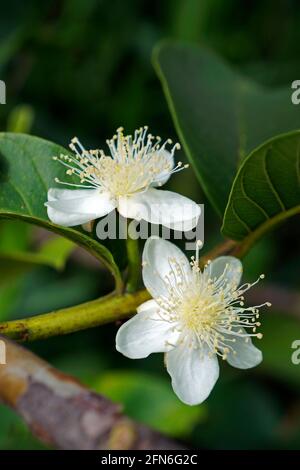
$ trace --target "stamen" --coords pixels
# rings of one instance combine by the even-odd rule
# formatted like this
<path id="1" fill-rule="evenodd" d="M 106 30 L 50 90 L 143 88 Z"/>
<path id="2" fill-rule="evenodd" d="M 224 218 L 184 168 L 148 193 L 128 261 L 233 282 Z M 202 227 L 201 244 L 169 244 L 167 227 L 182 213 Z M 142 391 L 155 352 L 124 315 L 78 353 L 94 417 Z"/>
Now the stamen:
<path id="1" fill-rule="evenodd" d="M 196 265 L 199 266 L 199 253 L 200 249 L 203 245 L 203 242 L 201 240 L 197 240 L 196 245 Z"/>
<path id="2" fill-rule="evenodd" d="M 255 331 L 261 324 L 257 319 L 259 315 L 259 308 L 271 305 L 268 301 L 260 305 L 245 307 L 241 292 L 232 281 L 228 280 L 226 274 L 229 268 L 229 263 L 225 267 L 223 273 L 217 278 L 213 278 L 202 275 L 199 268 L 199 250 L 202 243 L 199 239 L 196 245 L 196 254 L 191 258 L 192 272 L 191 277 L 186 273 L 176 259 L 169 258 L 170 271 L 162 280 L 167 296 L 156 297 L 159 308 L 159 321 L 175 322 L 176 327 L 180 334 L 180 341 L 190 348 L 195 348 L 203 352 L 203 346 L 207 347 L 211 355 L 216 354 L 225 359 L 231 354 L 236 354 L 235 345 L 237 338 L 249 342 L 251 337 L 262 338 L 262 334 Z M 248 289 L 258 281 L 247 285 L 242 290 Z M 159 276 L 159 272 L 154 274 Z M 258 280 L 264 278 L 260 276 Z"/>
<path id="3" fill-rule="evenodd" d="M 124 129 L 119 127 L 112 139 L 106 141 L 111 155 L 107 157 L 102 150 L 86 150 L 77 137 L 72 138 L 69 148 L 75 153 L 71 155 L 62 155 L 53 158 L 67 167 L 67 175 L 79 177 L 81 183 L 87 182 L 92 189 L 99 188 L 103 190 L 108 190 L 116 197 L 143 192 L 149 188 L 153 182 L 160 186 L 170 176 L 188 167 L 180 162 L 172 169 L 172 162 L 175 151 L 180 148 L 180 144 L 175 143 L 171 149 L 167 151 L 167 146 L 172 144 L 171 138 L 161 144 L 161 138 L 148 133 L 148 127 L 144 126 L 136 130 L 133 135 L 124 135 Z M 65 183 L 60 180 L 60 184 L 77 187 L 84 187 L 71 182 Z"/>

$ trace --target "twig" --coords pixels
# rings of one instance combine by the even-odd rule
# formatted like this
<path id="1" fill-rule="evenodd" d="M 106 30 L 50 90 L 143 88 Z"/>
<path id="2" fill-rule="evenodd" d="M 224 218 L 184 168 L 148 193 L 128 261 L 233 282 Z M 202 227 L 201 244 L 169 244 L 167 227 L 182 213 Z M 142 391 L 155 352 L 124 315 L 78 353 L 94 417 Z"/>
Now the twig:
<path id="1" fill-rule="evenodd" d="M 22 319 L 0 323 L 0 334 L 19 341 L 32 341 L 70 333 L 127 318 L 134 313 L 139 305 L 151 297 L 145 289 L 134 293 L 119 295 L 111 294 L 105 297 L 72 307 L 63 309 L 48 313 Z"/>
<path id="2" fill-rule="evenodd" d="M 135 313 L 137 307 L 151 297 L 146 290 L 141 290 L 136 292 L 120 294 L 115 292 L 105 297 L 73 307 L 67 308 L 52 312 L 9 322 L 0 323 L 0 334 L 19 341 L 30 341 L 42 339 L 53 336 L 62 335 L 102 325 L 103 324 L 124 319 Z M 213 259 L 218 256 L 231 254 L 237 256 L 241 256 L 240 248 L 242 244 L 239 244 L 232 240 L 227 240 L 205 255 L 200 260 L 200 264 L 202 268 L 209 259 Z"/>
<path id="3" fill-rule="evenodd" d="M 76 449 L 80 450 L 113 449 L 123 450 L 128 449 L 183 449 L 179 444 L 144 426 L 133 421 L 122 414 L 120 406 L 111 402 L 104 397 L 89 390 L 73 378 L 60 372 L 30 352 L 6 338 L 0 337 L 6 343 L 7 359 L 7 365 L 0 365 L 0 399 L 15 410 L 24 420 L 35 435 L 46 444 L 61 449 Z"/>

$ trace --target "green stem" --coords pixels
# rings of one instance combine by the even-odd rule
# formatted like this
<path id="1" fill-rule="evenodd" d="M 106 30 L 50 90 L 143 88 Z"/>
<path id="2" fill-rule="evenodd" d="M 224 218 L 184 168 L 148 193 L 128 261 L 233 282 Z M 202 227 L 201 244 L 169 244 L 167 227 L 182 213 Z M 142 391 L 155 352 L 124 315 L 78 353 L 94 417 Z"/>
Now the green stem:
<path id="1" fill-rule="evenodd" d="M 63 335 L 81 330 L 99 326 L 111 322 L 124 319 L 133 314 L 138 306 L 150 298 L 150 296 L 146 290 L 142 290 L 132 293 L 126 293 L 122 295 L 117 291 L 105 297 L 73 307 L 60 310 L 19 320 L 0 323 L 0 334 L 19 341 L 33 341 L 59 335 Z M 251 246 L 251 243 L 244 244 L 228 240 L 215 248 L 205 256 L 201 258 L 201 265 L 208 259 L 212 259 L 225 254 L 233 254 L 239 257 L 243 257 Z M 127 239 L 127 246 L 129 261 L 130 272 L 129 281 L 129 288 L 135 287 L 138 283 L 140 268 L 138 245 L 137 240 Z"/>
<path id="2" fill-rule="evenodd" d="M 127 292 L 135 292 L 138 288 L 140 279 L 141 267 L 140 253 L 139 251 L 138 240 L 133 240 L 135 239 L 130 238 L 129 234 L 127 234 L 126 245 L 127 249 L 128 269 L 128 277 L 127 284 L 126 288 Z"/>
<path id="3" fill-rule="evenodd" d="M 121 295 L 111 294 L 105 297 L 73 307 L 60 310 L 19 320 L 0 323 L 0 334 L 19 341 L 32 341 L 70 333 L 123 319 L 135 313 L 136 308 L 142 303 L 151 298 L 145 289 L 131 294 L 127 294 Z"/>
<path id="4" fill-rule="evenodd" d="M 235 256 L 241 258 L 245 256 L 256 242 L 270 231 L 275 227 L 286 220 L 286 219 L 294 216 L 300 213 L 300 207 L 299 205 L 288 210 L 279 213 L 261 225 L 247 236 L 239 243 L 236 246 L 232 253 Z"/>

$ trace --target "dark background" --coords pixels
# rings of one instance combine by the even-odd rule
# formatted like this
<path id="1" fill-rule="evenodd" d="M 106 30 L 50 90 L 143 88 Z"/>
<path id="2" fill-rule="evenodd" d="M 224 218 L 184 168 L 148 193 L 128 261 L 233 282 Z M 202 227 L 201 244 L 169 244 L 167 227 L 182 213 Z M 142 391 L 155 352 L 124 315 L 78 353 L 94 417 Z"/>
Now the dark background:
<path id="1" fill-rule="evenodd" d="M 263 84 L 272 86 L 289 83 L 300 78 L 300 5 L 298 0 L 156 0 L 99 0 L 23 1 L 11 0 L 1 3 L 0 28 L 0 78 L 7 84 L 7 105 L 0 105 L 0 130 L 29 132 L 66 146 L 75 134 L 89 147 L 101 147 L 120 125 L 130 132 L 142 125 L 149 125 L 152 132 L 166 138 L 176 136 L 161 88 L 151 63 L 153 45 L 165 37 L 205 44 L 237 67 L 241 72 Z M 173 394 L 160 355 L 137 361 L 129 361 L 114 350 L 114 339 L 118 325 L 113 325 L 29 345 L 31 349 L 61 369 L 76 376 L 91 387 L 124 404 L 126 413 L 198 448 L 248 449 L 257 448 L 300 448 L 300 367 L 291 363 L 291 344 L 294 339 L 300 339 L 299 220 L 294 219 L 258 244 L 245 259 L 245 279 L 252 281 L 263 271 L 268 279 L 253 295 L 269 296 L 274 304 L 274 308 L 263 316 L 264 339 L 260 342 L 266 361 L 255 370 L 239 371 L 222 364 L 221 377 L 209 399 L 201 406 L 192 408 L 182 405 Z M 43 267 L 13 276 L 13 281 L 7 282 L 5 269 L 0 269 L 0 321 L 23 317 L 82 302 L 103 294 L 109 287 L 107 277 L 95 262 L 78 250 L 72 255 L 63 271 Z M 0 449 L 41 448 L 22 423 L 10 410 L 0 405 Z M 48 234 L 15 222 L 0 222 L 0 248 L 33 249 Z M 206 204 L 205 200 L 191 169 L 171 179 L 169 187 Z M 205 209 L 207 247 L 219 240 L 220 221 L 207 202 Z"/>

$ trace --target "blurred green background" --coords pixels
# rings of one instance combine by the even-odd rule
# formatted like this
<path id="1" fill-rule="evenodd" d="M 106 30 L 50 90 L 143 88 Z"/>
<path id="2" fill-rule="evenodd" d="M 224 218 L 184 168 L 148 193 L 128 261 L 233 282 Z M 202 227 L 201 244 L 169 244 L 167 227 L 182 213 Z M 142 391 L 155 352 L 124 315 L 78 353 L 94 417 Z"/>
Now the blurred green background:
<path id="1" fill-rule="evenodd" d="M 298 0 L 109 0 L 63 0 L 57 1 L 11 0 L 1 7 L 0 26 L 0 78 L 7 84 L 7 105 L 0 105 L 0 130 L 29 132 L 64 145 L 76 134 L 88 148 L 101 147 L 121 124 L 129 131 L 146 124 L 163 138 L 176 136 L 160 85 L 151 64 L 151 52 L 156 42 L 165 37 L 196 42 L 210 47 L 248 76 L 266 85 L 281 85 L 300 78 L 300 10 Z M 114 350 L 114 338 L 119 325 L 113 325 L 32 344 L 29 347 L 57 367 L 74 375 L 96 390 L 123 404 L 128 414 L 196 448 L 223 449 L 253 449 L 300 448 L 300 367 L 291 363 L 291 344 L 294 339 L 300 339 L 299 220 L 294 219 L 263 240 L 250 252 L 245 261 L 245 279 L 252 281 L 263 271 L 268 279 L 251 295 L 273 301 L 273 308 L 262 316 L 264 338 L 259 344 L 264 352 L 265 362 L 255 370 L 239 371 L 222 364 L 221 377 L 208 400 L 202 406 L 191 408 L 181 404 L 173 393 L 160 356 L 156 355 L 145 360 L 129 361 Z M 0 256 L 0 321 L 28 316 L 92 299 L 109 291 L 111 281 L 95 261 L 77 248 L 72 252 L 65 265 L 53 267 L 51 263 L 28 265 Z M 0 226 L 0 251 L 11 258 L 20 252 L 40 250 L 41 244 L 51 243 L 46 232 L 15 222 L 2 222 Z M 0 449 L 39 449 L 43 447 L 27 432 L 25 425 L 8 409 L 0 404 Z M 171 180 L 169 187 L 202 202 L 206 202 L 191 169 Z M 207 203 L 205 209 L 205 250 L 221 239 L 219 233 L 220 221 Z"/>

